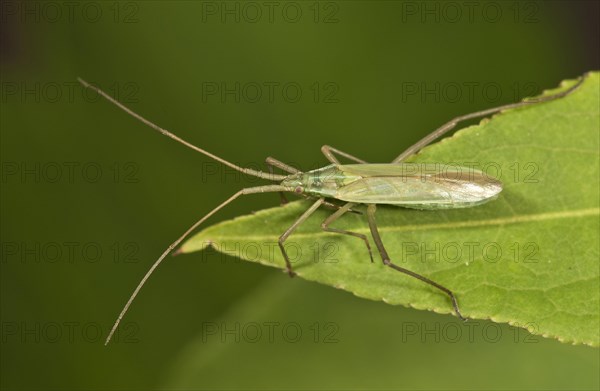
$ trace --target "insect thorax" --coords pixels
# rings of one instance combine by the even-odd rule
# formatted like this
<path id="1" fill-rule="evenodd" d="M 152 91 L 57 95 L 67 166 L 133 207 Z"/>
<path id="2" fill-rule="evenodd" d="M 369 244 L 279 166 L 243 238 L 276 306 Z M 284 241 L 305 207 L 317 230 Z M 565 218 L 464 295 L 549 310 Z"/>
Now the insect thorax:
<path id="1" fill-rule="evenodd" d="M 322 197 L 335 198 L 338 189 L 360 178 L 359 176 L 351 175 L 340 170 L 337 165 L 330 165 L 322 168 L 302 173 L 291 175 L 282 182 L 282 185 L 288 187 L 292 191 L 298 192 L 299 188 L 303 193 Z"/>

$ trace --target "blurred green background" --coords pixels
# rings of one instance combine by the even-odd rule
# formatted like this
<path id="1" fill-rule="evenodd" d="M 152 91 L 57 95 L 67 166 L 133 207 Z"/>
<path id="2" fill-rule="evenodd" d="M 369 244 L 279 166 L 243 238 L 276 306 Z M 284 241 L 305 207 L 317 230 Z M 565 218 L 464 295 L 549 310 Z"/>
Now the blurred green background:
<path id="1" fill-rule="evenodd" d="M 328 143 L 372 162 L 387 162 L 420 137 L 454 116 L 528 97 L 599 66 L 599 2 L 501 1 L 492 2 L 380 1 L 214 2 L 210 1 L 68 2 L 3 1 L 1 19 L 1 135 L 2 139 L 1 262 L 1 385 L 3 389 L 161 389 L 599 389 L 599 350 L 530 336 L 523 330 L 480 320 L 466 327 L 455 318 L 363 300 L 330 288 L 288 277 L 279 271 L 210 253 L 199 253 L 168 259 L 144 288 L 114 343 L 105 348 L 102 342 L 122 305 L 152 261 L 196 219 L 238 189 L 258 180 L 240 177 L 147 128 L 76 84 L 77 75 L 97 84 L 146 117 L 218 155 L 246 166 L 260 167 L 269 155 L 308 170 L 326 164 L 318 148 Z M 278 204 L 276 194 L 244 198 L 222 211 L 211 223 Z M 282 331 L 287 326 L 301 331 L 299 343 Z M 275 326 L 272 340 L 267 323 Z"/>

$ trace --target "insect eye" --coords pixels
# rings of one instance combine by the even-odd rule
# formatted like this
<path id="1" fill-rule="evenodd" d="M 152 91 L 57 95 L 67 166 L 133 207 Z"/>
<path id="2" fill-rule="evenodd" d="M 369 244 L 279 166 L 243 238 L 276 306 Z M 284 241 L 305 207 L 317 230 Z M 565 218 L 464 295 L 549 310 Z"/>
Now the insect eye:
<path id="1" fill-rule="evenodd" d="M 303 192 L 303 188 L 301 186 L 297 186 L 299 187 L 296 187 L 294 191 L 296 192 L 294 193 L 301 193 Z"/>

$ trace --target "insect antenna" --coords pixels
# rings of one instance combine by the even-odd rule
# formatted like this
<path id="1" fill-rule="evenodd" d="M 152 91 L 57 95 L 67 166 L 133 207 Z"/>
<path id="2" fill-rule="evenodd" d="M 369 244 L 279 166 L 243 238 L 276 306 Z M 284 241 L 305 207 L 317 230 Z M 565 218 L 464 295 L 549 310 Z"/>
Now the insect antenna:
<path id="1" fill-rule="evenodd" d="M 172 133 L 162 128 L 136 113 L 115 99 L 99 88 L 78 77 L 78 80 L 84 87 L 92 90 L 133 117 L 164 135 L 180 143 L 217 161 L 229 167 L 245 174 L 273 181 L 280 181 L 286 178 L 286 176 L 269 173 L 248 168 L 241 167 L 219 157 L 203 149 L 192 144 Z"/>
<path id="2" fill-rule="evenodd" d="M 124 316 L 141 289 L 157 267 L 158 267 L 169 253 L 184 239 L 201 224 L 225 206 L 237 198 L 242 195 L 258 193 L 275 192 L 288 191 L 284 186 L 276 185 L 267 185 L 265 186 L 261 186 L 242 189 L 213 209 L 194 224 L 183 234 L 170 245 L 154 263 L 146 273 L 137 286 L 126 303 L 116 320 L 107 337 L 105 345 L 109 343 Z"/>
<path id="3" fill-rule="evenodd" d="M 205 215 L 193 225 L 171 244 L 153 264 L 141 280 L 129 298 L 116 320 L 109 333 L 105 342 L 105 345 L 109 343 L 118 327 L 122 319 L 128 311 L 132 303 L 145 283 L 170 252 L 176 247 L 193 231 L 205 221 L 221 209 L 237 198 L 241 195 L 257 193 L 289 191 L 286 187 L 279 185 L 267 185 L 243 189 L 239 191 Z M 279 175 L 251 169 L 238 166 L 207 151 L 190 143 L 174 134 L 162 128 L 133 111 L 109 95 L 98 87 L 94 86 L 79 77 L 78 80 L 84 87 L 94 91 L 107 100 L 133 117 L 164 135 L 231 168 L 243 173 L 249 175 L 273 181 L 281 181 L 287 177 L 284 175 Z"/>

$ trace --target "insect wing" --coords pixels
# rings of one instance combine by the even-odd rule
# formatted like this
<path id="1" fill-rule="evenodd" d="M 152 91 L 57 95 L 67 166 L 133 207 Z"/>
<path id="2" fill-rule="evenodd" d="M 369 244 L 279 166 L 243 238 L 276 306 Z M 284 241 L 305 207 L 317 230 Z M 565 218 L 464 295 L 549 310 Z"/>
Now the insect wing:
<path id="1" fill-rule="evenodd" d="M 469 207 L 486 202 L 494 198 L 501 191 L 502 186 L 499 181 L 471 168 L 450 166 L 438 164 L 406 164 L 386 164 L 348 165 L 339 167 L 344 171 L 354 175 L 361 175 L 360 179 L 338 189 L 336 197 L 345 201 L 361 203 L 388 204 L 420 209 L 440 209 Z"/>

